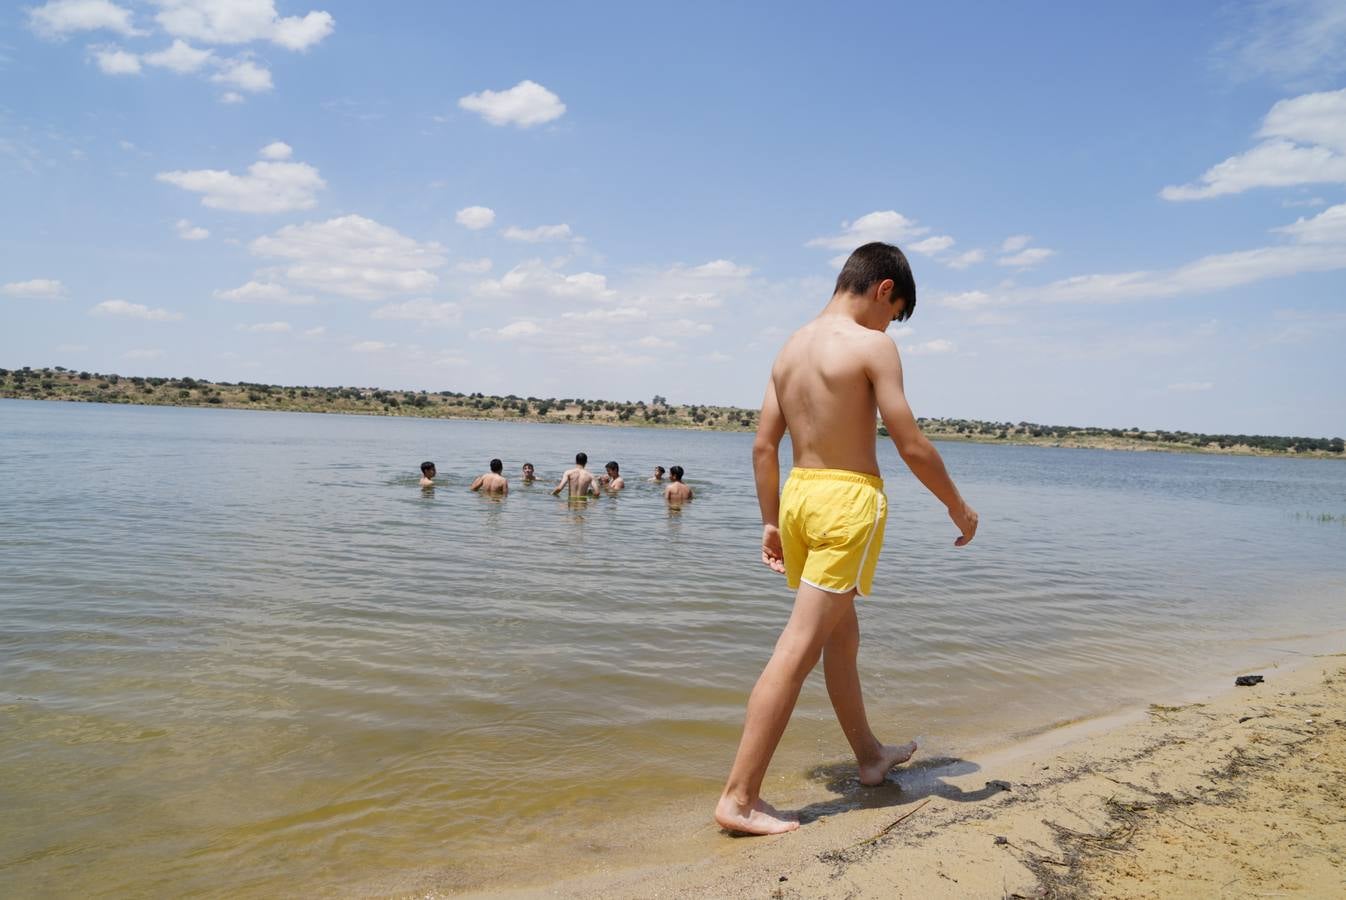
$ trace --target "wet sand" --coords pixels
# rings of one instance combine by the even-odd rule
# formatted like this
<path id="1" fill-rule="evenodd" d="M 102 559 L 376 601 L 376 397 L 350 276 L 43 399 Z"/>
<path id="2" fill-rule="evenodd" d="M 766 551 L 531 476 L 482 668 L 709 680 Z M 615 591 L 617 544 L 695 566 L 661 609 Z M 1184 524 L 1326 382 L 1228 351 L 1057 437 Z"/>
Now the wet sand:
<path id="1" fill-rule="evenodd" d="M 1229 688 L 1203 701 L 1163 705 L 1052 731 L 978 760 L 923 759 L 893 775 L 888 786 L 864 790 L 846 768 L 815 772 L 822 793 L 802 809 L 804 827 L 792 835 L 733 840 L 699 818 L 668 821 L 669 858 L 660 860 L 658 847 L 642 847 L 638 869 L 602 869 L 550 883 L 472 894 L 485 897 L 848 897 L 1131 897 L 1342 896 L 1346 886 L 1346 653 L 1306 657 L 1301 666 L 1262 669 L 1267 681 L 1257 687 Z M 455 892 L 421 883 L 407 895 L 435 897 Z M 676 836 L 682 827 L 696 831 L 693 849 Z"/>

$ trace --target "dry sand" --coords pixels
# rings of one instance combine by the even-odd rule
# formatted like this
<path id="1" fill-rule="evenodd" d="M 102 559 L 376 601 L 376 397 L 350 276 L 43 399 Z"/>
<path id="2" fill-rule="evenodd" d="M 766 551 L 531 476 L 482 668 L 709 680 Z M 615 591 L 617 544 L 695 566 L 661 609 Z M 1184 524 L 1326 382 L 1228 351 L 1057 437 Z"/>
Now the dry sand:
<path id="1" fill-rule="evenodd" d="M 1160 707 L 1052 731 L 980 760 L 926 759 L 896 773 L 884 788 L 861 789 L 848 767 L 814 772 L 818 794 L 802 808 L 804 826 L 792 835 L 731 839 L 704 821 L 668 822 L 670 837 L 684 827 L 696 832 L 691 848 L 672 839 L 665 857 L 654 847 L 633 848 L 626 860 L 639 868 L 612 868 L 600 863 L 588 874 L 521 888 L 499 889 L 482 896 L 618 898 L 695 897 L 771 898 L 1108 897 L 1346 897 L 1346 654 L 1311 658 L 1295 671 L 1264 669 L 1264 685 L 1232 689 L 1200 703 Z"/>

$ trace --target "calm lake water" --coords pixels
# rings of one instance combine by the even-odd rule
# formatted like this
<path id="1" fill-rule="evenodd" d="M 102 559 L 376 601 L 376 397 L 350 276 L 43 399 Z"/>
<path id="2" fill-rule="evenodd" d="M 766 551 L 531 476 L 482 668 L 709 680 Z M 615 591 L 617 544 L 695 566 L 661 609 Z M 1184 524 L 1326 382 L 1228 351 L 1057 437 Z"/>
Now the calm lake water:
<path id="1" fill-rule="evenodd" d="M 0 403 L 0 896 L 388 894 L 426 884 L 463 889 L 630 860 L 626 849 L 656 833 L 649 810 L 707 818 L 736 746 L 745 699 L 790 608 L 783 580 L 760 565 L 748 435 L 10 401 Z M 1225 675 L 1346 627 L 1346 463 L 945 444 L 940 451 L 983 523 L 975 543 L 955 551 L 953 525 L 884 443 L 881 454 L 892 514 L 872 598 L 861 601 L 861 670 L 875 727 L 891 739 L 919 734 L 929 752 L 967 755 L 1062 721 L 1104 713 Z M 785 805 L 813 768 L 847 760 L 819 672 L 809 682 L 770 775 L 771 796 Z M 574 511 L 548 491 L 577 450 L 622 463 L 629 490 Z M 465 490 L 495 455 L 512 477 L 530 460 L 543 479 L 498 503 Z M 683 464 L 698 499 L 672 512 L 645 478 L 654 464 Z M 437 461 L 441 485 L 426 493 L 416 487 L 420 460 Z"/>

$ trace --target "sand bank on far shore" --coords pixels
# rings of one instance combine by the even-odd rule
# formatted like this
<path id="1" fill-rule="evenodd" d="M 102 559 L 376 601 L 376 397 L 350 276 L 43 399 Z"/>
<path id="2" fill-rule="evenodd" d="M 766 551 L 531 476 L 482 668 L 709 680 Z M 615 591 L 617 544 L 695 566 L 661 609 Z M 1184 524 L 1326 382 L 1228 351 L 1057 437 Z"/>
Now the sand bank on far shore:
<path id="1" fill-rule="evenodd" d="M 669 821 L 670 847 L 686 826 L 698 830 L 693 854 L 682 846 L 665 862 L 641 861 L 639 868 L 601 868 L 586 875 L 480 895 L 494 897 L 758 897 L 762 898 L 1123 897 L 1346 896 L 1346 655 L 1313 657 L 1297 670 L 1263 669 L 1264 685 L 1234 689 L 1201 703 L 1165 706 L 1040 736 L 1007 751 L 977 760 L 923 759 L 904 769 L 887 786 L 864 790 L 847 767 L 813 773 L 830 798 L 805 805 L 801 830 L 779 837 L 730 839 L 702 820 Z M 440 891 L 421 889 L 416 896 L 444 896 Z"/>

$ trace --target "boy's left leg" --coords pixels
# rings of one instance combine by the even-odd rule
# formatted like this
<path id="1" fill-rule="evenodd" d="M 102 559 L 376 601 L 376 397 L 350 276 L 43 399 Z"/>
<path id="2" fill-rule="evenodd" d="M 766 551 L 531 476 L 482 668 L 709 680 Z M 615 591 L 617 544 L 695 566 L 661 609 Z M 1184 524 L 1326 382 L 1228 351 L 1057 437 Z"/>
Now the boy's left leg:
<path id="1" fill-rule="evenodd" d="M 852 602 L 835 625 L 824 646 L 823 658 L 828 694 L 840 725 L 856 756 L 861 783 L 870 786 L 882 784 L 889 769 L 908 760 L 917 748 L 915 741 L 900 745 L 883 745 L 874 734 L 866 716 L 857 665 L 860 625 Z"/>

